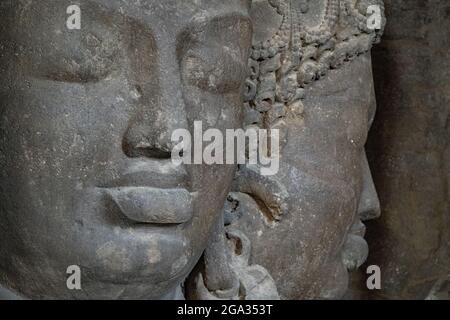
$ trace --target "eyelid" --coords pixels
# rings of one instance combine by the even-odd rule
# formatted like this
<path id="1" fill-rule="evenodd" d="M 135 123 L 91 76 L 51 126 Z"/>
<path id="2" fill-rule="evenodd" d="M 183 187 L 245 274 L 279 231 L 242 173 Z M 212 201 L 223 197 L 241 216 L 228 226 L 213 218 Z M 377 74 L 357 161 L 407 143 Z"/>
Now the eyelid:
<path id="1" fill-rule="evenodd" d="M 106 79 L 111 76 L 117 71 L 118 65 L 118 58 L 120 53 L 117 49 L 116 51 L 110 51 L 111 55 L 97 56 L 97 60 L 95 60 L 89 55 L 84 56 L 76 62 L 68 55 L 61 53 L 61 55 L 56 57 L 48 57 L 39 61 L 35 61 L 30 70 L 30 76 L 37 79 L 43 79 L 57 82 L 68 83 L 95 83 Z"/>

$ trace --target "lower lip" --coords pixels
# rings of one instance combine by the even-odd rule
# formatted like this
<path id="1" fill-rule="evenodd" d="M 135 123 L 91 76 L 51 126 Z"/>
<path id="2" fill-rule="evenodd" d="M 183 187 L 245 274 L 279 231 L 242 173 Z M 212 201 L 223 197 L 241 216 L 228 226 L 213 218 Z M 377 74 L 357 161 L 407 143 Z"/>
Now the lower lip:
<path id="1" fill-rule="evenodd" d="M 126 217 L 134 222 L 150 224 L 182 224 L 191 220 L 193 215 L 193 202 L 194 194 L 190 193 L 185 189 L 163 189 L 147 187 L 123 187 L 121 188 L 115 188 L 105 189 L 107 195 L 117 206 Z"/>

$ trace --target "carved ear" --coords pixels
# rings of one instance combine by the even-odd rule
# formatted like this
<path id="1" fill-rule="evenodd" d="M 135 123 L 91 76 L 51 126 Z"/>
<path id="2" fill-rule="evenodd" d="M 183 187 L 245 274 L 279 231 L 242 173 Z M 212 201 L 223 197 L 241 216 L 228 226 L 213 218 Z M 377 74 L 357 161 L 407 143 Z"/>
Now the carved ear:
<path id="1" fill-rule="evenodd" d="M 280 221 L 289 211 L 289 194 L 285 186 L 280 182 L 276 176 L 265 176 L 261 175 L 258 166 L 247 165 L 241 167 L 236 174 L 236 175 L 233 185 L 233 191 L 248 194 L 257 202 L 260 207 L 262 213 L 265 215 L 269 222 Z"/>

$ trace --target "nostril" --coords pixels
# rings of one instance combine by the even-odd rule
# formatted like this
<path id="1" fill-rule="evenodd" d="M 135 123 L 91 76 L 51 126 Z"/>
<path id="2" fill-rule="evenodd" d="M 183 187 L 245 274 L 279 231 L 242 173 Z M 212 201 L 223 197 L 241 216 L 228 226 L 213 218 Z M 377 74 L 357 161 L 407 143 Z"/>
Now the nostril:
<path id="1" fill-rule="evenodd" d="M 143 93 L 141 86 L 137 85 L 130 91 L 130 93 L 133 99 L 138 100 L 142 97 Z"/>
<path id="2" fill-rule="evenodd" d="M 122 142 L 122 149 L 125 155 L 131 158 L 143 157 L 152 158 L 163 159 L 167 159 L 171 158 L 172 152 L 170 145 L 161 143 L 157 141 L 150 138 L 143 134 L 144 131 L 136 127 L 129 129 Z"/>
<path id="3" fill-rule="evenodd" d="M 171 157 L 171 152 L 165 150 L 155 149 L 145 149 L 142 154 L 143 157 L 153 158 L 162 159 L 170 159 Z"/>
<path id="4" fill-rule="evenodd" d="M 143 157 L 161 159 L 170 159 L 172 154 L 170 150 L 150 145 L 149 143 L 139 143 L 135 145 L 124 142 L 122 147 L 123 151 L 128 157 L 132 158 Z"/>

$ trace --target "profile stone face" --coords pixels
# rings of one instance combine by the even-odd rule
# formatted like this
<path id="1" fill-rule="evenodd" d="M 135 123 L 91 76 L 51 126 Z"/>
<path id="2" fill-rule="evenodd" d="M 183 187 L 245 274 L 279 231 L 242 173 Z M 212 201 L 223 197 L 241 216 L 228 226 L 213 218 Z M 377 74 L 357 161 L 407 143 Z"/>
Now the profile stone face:
<path id="1" fill-rule="evenodd" d="M 378 41 L 384 22 L 382 1 L 355 1 L 335 0 L 311 1 L 261 1 L 254 1 L 251 14 L 254 25 L 254 38 L 250 62 L 251 73 L 247 81 L 245 126 L 279 129 L 282 142 L 279 174 L 272 177 L 262 177 L 252 167 L 240 167 L 235 180 L 234 192 L 230 194 L 225 210 L 225 232 L 232 246 L 231 255 L 244 255 L 248 265 L 264 268 L 254 282 L 245 287 L 249 274 L 242 276 L 242 267 L 232 262 L 230 267 L 244 285 L 243 292 L 249 292 L 248 298 L 265 297 L 260 291 L 275 284 L 276 290 L 272 294 L 284 299 L 340 298 L 345 294 L 348 284 L 348 272 L 358 268 L 367 259 L 368 247 L 363 238 L 365 231 L 364 221 L 379 216 L 379 203 L 366 158 L 364 146 L 376 110 L 370 54 L 371 45 Z M 204 271 L 194 281 L 191 290 L 206 298 L 205 290 L 209 289 L 209 294 L 218 295 L 216 288 L 203 279 L 220 278 L 208 258 L 208 251 L 215 251 L 223 244 L 207 249 Z M 380 30 L 374 30 L 368 25 L 369 7 L 374 5 L 379 7 Z M 241 247 L 248 248 L 245 255 L 233 249 L 237 233 Z"/>
<path id="2" fill-rule="evenodd" d="M 181 283 L 197 262 L 206 246 L 211 229 L 218 218 L 233 178 L 234 166 L 174 166 L 170 158 L 172 147 L 169 135 L 176 129 L 184 128 L 190 130 L 194 121 L 202 121 L 209 126 L 223 130 L 241 127 L 244 82 L 252 33 L 247 1 L 175 0 L 157 1 L 79 0 L 82 13 L 81 30 L 66 29 L 68 1 L 50 0 L 8 2 L 1 10 L 1 54 L 0 181 L 0 284 L 27 298 L 130 298 L 145 299 L 176 298 Z M 66 268 L 71 265 L 79 265 L 82 273 L 82 291 L 68 290 Z"/>

